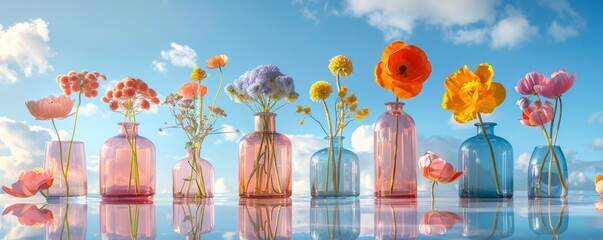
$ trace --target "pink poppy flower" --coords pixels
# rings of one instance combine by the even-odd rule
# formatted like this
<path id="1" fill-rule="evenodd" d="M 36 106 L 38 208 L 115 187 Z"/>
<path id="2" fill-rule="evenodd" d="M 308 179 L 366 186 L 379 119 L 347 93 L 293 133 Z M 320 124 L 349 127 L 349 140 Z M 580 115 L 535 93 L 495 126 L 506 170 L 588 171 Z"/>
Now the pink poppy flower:
<path id="1" fill-rule="evenodd" d="M 457 172 L 450 163 L 447 162 L 436 154 L 432 152 L 428 151 L 419 160 L 419 166 L 421 170 L 424 177 L 431 180 L 441 183 L 448 183 L 454 181 L 466 173 L 464 172 Z"/>
<path id="2" fill-rule="evenodd" d="M 551 79 L 546 79 L 539 85 L 534 87 L 535 91 L 540 95 L 552 99 L 560 96 L 570 89 L 573 85 L 577 76 L 574 72 L 570 77 L 564 68 L 555 72 L 551 75 Z"/>
<path id="3" fill-rule="evenodd" d="M 425 213 L 420 221 L 419 230 L 423 235 L 430 236 L 436 236 L 445 234 L 449 230 L 453 228 L 455 224 L 459 221 L 465 220 L 463 217 L 455 213 L 450 212 L 446 211 L 431 211 Z"/>
<path id="4" fill-rule="evenodd" d="M 45 98 L 43 98 L 37 101 L 27 101 L 26 104 L 27 107 L 32 116 L 34 116 L 36 120 L 40 120 L 61 119 L 65 118 L 69 116 L 72 109 L 75 101 L 66 96 L 62 95 L 58 97 L 52 95 Z"/>
<path id="5" fill-rule="evenodd" d="M 25 198 L 26 197 L 30 197 L 36 194 L 38 191 L 47 189 L 51 187 L 53 182 L 53 174 L 49 171 L 44 171 L 44 169 L 38 167 L 21 173 L 17 182 L 13 183 L 11 188 L 4 186 L 2 188 L 6 193 L 11 195 L 15 197 Z"/>
<path id="6" fill-rule="evenodd" d="M 527 74 L 524 77 L 519 80 L 515 89 L 517 92 L 523 95 L 534 95 L 538 92 L 535 91 L 535 86 L 542 84 L 547 79 L 543 74 L 535 72 L 531 72 Z"/>
<path id="7" fill-rule="evenodd" d="M 519 107 L 522 111 L 523 110 L 529 107 L 530 103 L 531 103 L 529 99 L 525 97 L 521 97 L 516 103 Z"/>
<path id="8" fill-rule="evenodd" d="M 214 56 L 208 59 L 207 68 L 212 69 L 218 68 L 219 67 L 223 67 L 227 64 L 228 58 L 225 54 L 221 54 L 221 55 Z"/>
<path id="9" fill-rule="evenodd" d="M 50 224 L 53 224 L 53 214 L 50 210 L 46 209 L 39 209 L 36 205 L 30 204 L 15 204 L 6 208 L 2 215 L 5 215 L 12 212 L 12 215 L 17 217 L 20 224 L 28 226 L 38 226 Z"/>
<path id="10" fill-rule="evenodd" d="M 207 87 L 203 85 L 192 82 L 191 82 L 184 84 L 178 91 L 178 95 L 179 95 L 186 99 L 194 99 L 194 98 L 198 93 L 198 87 L 202 88 L 201 89 L 202 95 L 204 98 L 207 93 Z"/>
<path id="11" fill-rule="evenodd" d="M 551 102 L 547 101 L 542 105 L 541 101 L 535 101 L 532 106 L 525 108 L 522 113 L 522 118 L 518 121 L 526 126 L 540 126 L 545 124 L 549 122 L 553 119 L 554 115 L 553 106 Z"/>

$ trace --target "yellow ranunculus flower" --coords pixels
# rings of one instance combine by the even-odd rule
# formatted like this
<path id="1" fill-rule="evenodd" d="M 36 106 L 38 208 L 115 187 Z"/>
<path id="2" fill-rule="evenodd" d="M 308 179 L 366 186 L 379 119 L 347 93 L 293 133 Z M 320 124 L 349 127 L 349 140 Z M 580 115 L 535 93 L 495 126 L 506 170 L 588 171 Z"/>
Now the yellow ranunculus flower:
<path id="1" fill-rule="evenodd" d="M 195 81 L 200 81 L 207 77 L 207 73 L 202 69 L 198 67 L 194 67 L 196 68 L 193 68 L 193 72 L 191 73 L 190 78 Z"/>
<path id="2" fill-rule="evenodd" d="M 347 95 L 348 89 L 348 87 L 346 86 L 342 86 L 338 93 L 339 98 L 343 98 Z"/>
<path id="3" fill-rule="evenodd" d="M 353 71 L 353 68 L 352 61 L 347 57 L 343 55 L 337 55 L 330 60 L 328 68 L 332 73 L 332 74 L 336 76 L 338 75 L 344 77 L 350 76 Z"/>
<path id="4" fill-rule="evenodd" d="M 448 76 L 445 82 L 446 91 L 443 98 L 442 105 L 443 109 L 453 111 L 455 120 L 460 123 L 464 123 L 476 119 L 476 113 L 492 113 L 496 107 L 500 105 L 506 98 L 506 89 L 499 83 L 491 81 L 494 74 L 492 66 L 486 63 L 482 63 L 478 67 L 475 72 L 470 71 L 466 65 L 462 67 L 454 73 Z"/>
<path id="5" fill-rule="evenodd" d="M 303 110 L 304 114 L 308 115 L 309 113 L 310 115 L 311 109 L 309 106 L 307 106 L 303 108 Z"/>
<path id="6" fill-rule="evenodd" d="M 296 106 L 296 108 L 295 112 L 297 113 L 301 113 L 303 110 L 302 106 L 298 106 L 300 105 Z"/>
<path id="7" fill-rule="evenodd" d="M 317 81 L 311 86 L 310 91 L 310 96 L 311 100 L 316 101 L 321 101 L 327 99 L 333 91 L 331 84 L 325 81 Z"/>

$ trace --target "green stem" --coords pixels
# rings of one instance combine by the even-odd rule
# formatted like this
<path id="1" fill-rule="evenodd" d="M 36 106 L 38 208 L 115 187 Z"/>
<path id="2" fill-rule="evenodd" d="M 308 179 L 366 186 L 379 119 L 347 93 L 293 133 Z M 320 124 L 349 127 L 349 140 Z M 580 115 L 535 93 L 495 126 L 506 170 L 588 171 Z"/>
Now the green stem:
<path id="1" fill-rule="evenodd" d="M 501 206 L 501 205 L 500 201 L 497 205 L 495 212 L 493 228 L 491 234 L 485 239 L 491 239 L 494 235 L 498 226 L 499 216 L 499 210 Z"/>
<path id="2" fill-rule="evenodd" d="M 394 147 L 394 151 L 392 160 L 392 164 L 393 166 L 391 171 L 390 190 L 390 194 L 393 195 L 395 177 L 396 173 L 397 161 L 397 157 L 399 141 L 399 115 L 396 111 L 396 122 Z M 399 98 L 397 96 L 395 102 L 396 104 L 396 108 L 399 102 Z"/>
<path id="3" fill-rule="evenodd" d="M 330 162 L 332 159 L 334 165 L 334 148 L 333 144 L 332 139 L 328 139 L 330 140 L 329 154 L 326 165 L 327 165 L 327 169 L 325 179 L 325 190 L 324 194 L 327 194 L 328 190 L 329 167 Z M 325 109 L 326 116 L 328 124 L 329 132 L 329 138 L 333 137 L 333 127 L 332 122 L 330 117 L 330 113 L 328 109 L 328 107 L 325 101 L 323 99 L 322 101 L 323 105 Z M 336 179 L 333 179 L 333 186 L 335 186 L 335 183 Z M 332 167 L 335 168 L 335 166 Z M 330 157 L 332 156 L 333 158 Z"/>
<path id="4" fill-rule="evenodd" d="M 67 176 L 65 170 L 63 159 L 63 154 L 62 143 L 61 141 L 59 132 L 55 122 L 54 119 L 51 119 L 52 124 L 56 134 L 59 145 L 59 153 L 61 170 L 61 174 L 62 174 L 66 184 L 67 188 L 67 193 L 68 193 Z"/>
<path id="5" fill-rule="evenodd" d="M 555 152 L 550 138 L 544 127 L 544 126 L 541 125 L 541 127 L 545 136 L 545 138 L 548 144 L 549 148 L 549 150 L 552 154 L 555 161 L 556 167 L 558 171 L 558 174 L 559 180 L 564 190 L 567 192 L 567 187 L 565 183 L 562 171 L 560 166 L 559 161 Z M 549 188 L 550 190 L 551 185 L 550 181 L 549 184 Z M 551 174 L 550 170 L 549 173 L 550 174 Z"/>
<path id="6" fill-rule="evenodd" d="M 437 182 L 435 181 L 433 181 L 431 187 L 431 211 L 434 211 L 434 203 L 435 199 L 434 190 Z"/>
<path id="7" fill-rule="evenodd" d="M 557 125 L 555 133 L 555 136 L 553 140 L 553 145 L 556 145 L 556 143 L 560 127 L 561 120 L 562 118 L 563 106 L 562 102 L 561 97 L 558 97 L 559 105 L 559 119 L 557 121 Z"/>
<path id="8" fill-rule="evenodd" d="M 222 68 L 220 67 L 218 67 L 220 72 L 220 78 L 219 85 L 217 89 L 215 97 L 212 104 L 212 109 L 215 108 L 215 105 L 217 101 L 219 94 L 221 91 L 222 86 L 223 82 L 223 75 Z M 208 119 L 212 119 L 211 118 L 213 114 L 213 111 L 210 111 Z"/>
<path id="9" fill-rule="evenodd" d="M 495 157 L 492 145 L 484 126 L 483 119 L 482 121 L 481 113 L 478 112 L 477 114 L 481 129 L 487 142 L 491 157 L 493 167 L 494 177 L 496 188 L 497 194 L 501 194 L 500 184 L 499 184 L 497 168 L 496 164 Z"/>

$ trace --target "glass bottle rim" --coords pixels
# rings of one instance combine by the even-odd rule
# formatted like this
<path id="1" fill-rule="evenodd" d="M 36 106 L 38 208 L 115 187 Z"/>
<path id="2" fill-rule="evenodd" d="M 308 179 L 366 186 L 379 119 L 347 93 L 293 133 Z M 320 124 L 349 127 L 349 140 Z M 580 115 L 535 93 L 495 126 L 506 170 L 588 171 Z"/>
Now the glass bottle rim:
<path id="1" fill-rule="evenodd" d="M 254 116 L 276 116 L 277 114 L 273 112 L 258 112 L 254 113 Z"/>
<path id="2" fill-rule="evenodd" d="M 387 102 L 383 104 L 386 105 L 395 105 L 393 106 L 398 105 L 403 106 L 406 104 L 403 102 Z"/>
<path id="3" fill-rule="evenodd" d="M 479 123 L 475 123 L 474 126 L 479 127 L 483 125 L 485 127 L 493 127 L 497 125 L 497 123 L 493 122 L 483 122 L 483 124 L 478 122 Z"/>

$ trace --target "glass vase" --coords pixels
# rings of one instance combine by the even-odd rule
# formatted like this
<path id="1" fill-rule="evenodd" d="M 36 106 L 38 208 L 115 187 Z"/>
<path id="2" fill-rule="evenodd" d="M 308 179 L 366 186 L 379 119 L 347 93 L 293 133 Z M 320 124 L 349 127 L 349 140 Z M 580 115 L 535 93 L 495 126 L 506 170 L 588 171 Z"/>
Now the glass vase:
<path id="1" fill-rule="evenodd" d="M 389 198 L 376 198 L 374 204 L 375 204 L 374 221 L 374 239 L 416 239 L 418 235 L 417 228 L 417 203 L 416 198 L 407 199 Z"/>
<path id="2" fill-rule="evenodd" d="M 277 132 L 275 126 L 275 113 L 261 112 L 254 115 L 255 121 L 255 131 L 243 137 L 239 143 L 239 193 L 240 197 L 270 198 L 275 197 L 291 197 L 292 156 L 292 146 L 288 137 Z"/>
<path id="3" fill-rule="evenodd" d="M 214 218 L 214 200 L 210 198 L 195 199 L 186 198 L 174 201 L 172 206 L 173 210 L 172 224 L 172 228 L 174 232 L 180 235 L 186 236 L 186 239 L 201 239 L 201 235 L 208 233 L 213 231 L 215 225 Z"/>
<path id="4" fill-rule="evenodd" d="M 360 192 L 359 161 L 355 153 L 343 147 L 343 137 L 324 137 L 327 141 L 327 147 L 314 153 L 310 160 L 311 197 L 354 197 L 358 196 Z"/>
<path id="5" fill-rule="evenodd" d="M 127 240 L 136 239 L 156 239 L 155 206 L 151 203 L 122 203 L 107 202 L 103 200 L 100 205 L 100 238 L 103 239 Z"/>
<path id="6" fill-rule="evenodd" d="M 539 235 L 545 235 L 550 236 L 554 239 L 560 239 L 559 235 L 563 234 L 568 228 L 569 224 L 569 209 L 567 199 L 532 199 L 528 201 L 529 209 L 529 215 L 528 213 L 530 229 L 535 233 Z"/>
<path id="7" fill-rule="evenodd" d="M 292 229 L 292 215 L 291 198 L 265 198 L 261 199 L 247 198 L 242 198 L 239 200 L 238 223 L 239 239 L 243 240 L 250 239 L 292 239 L 293 234 Z"/>
<path id="8" fill-rule="evenodd" d="M 104 198 L 114 198 L 113 201 L 145 201 L 153 198 L 155 191 L 155 186 L 156 182 L 155 177 L 155 146 L 150 140 L 138 135 L 138 123 L 122 123 L 118 124 L 119 130 L 119 134 L 105 141 L 101 147 L 100 158 L 100 195 Z"/>
<path id="9" fill-rule="evenodd" d="M 314 198 L 311 200 L 310 225 L 310 234 L 313 239 L 358 239 L 360 232 L 360 207 L 358 199 L 340 199 L 318 198 Z"/>
<path id="10" fill-rule="evenodd" d="M 560 147 L 556 145 L 549 149 L 549 146 L 537 146 L 532 153 L 528 168 L 528 196 L 530 199 L 535 198 L 563 198 L 567 197 L 568 191 L 567 187 L 568 183 L 568 175 L 566 159 Z M 551 149 L 554 149 L 554 154 L 551 154 Z"/>
<path id="11" fill-rule="evenodd" d="M 209 198 L 213 197 L 214 169 L 210 162 L 200 157 L 200 148 L 187 148 L 187 156 L 175 164 L 172 169 L 173 187 L 173 198 Z"/>
<path id="12" fill-rule="evenodd" d="M 514 218 L 513 199 L 489 199 L 481 200 L 465 198 L 460 198 L 460 204 L 463 220 L 460 229 L 461 235 L 466 238 L 475 239 L 500 239 L 512 237 L 515 229 L 514 226 Z"/>
<path id="13" fill-rule="evenodd" d="M 396 102 L 389 102 L 385 104 L 387 109 L 378 119 L 374 128 L 374 160 L 375 182 L 375 197 L 416 197 L 417 192 L 416 165 L 416 129 L 414 121 L 411 116 L 403 111 L 404 103 Z"/>
<path id="14" fill-rule="evenodd" d="M 57 197 L 85 197 L 87 194 L 87 177 L 86 160 L 83 142 L 73 141 L 70 147 L 69 141 L 62 141 L 59 145 L 59 141 L 47 141 L 45 148 L 44 169 L 48 170 L 52 170 L 54 180 L 52 185 L 49 189 L 45 190 L 45 194 L 50 198 Z M 65 172 L 67 176 L 67 182 L 64 176 Z M 67 187 L 69 190 L 67 193 Z"/>
<path id="15" fill-rule="evenodd" d="M 87 227 L 87 218 L 88 214 L 87 209 L 87 204 L 83 202 L 70 203 L 65 202 L 61 203 L 50 203 L 44 207 L 53 213 L 53 224 L 46 226 L 46 235 L 45 239 L 59 239 L 82 240 L 86 239 Z"/>
<path id="16" fill-rule="evenodd" d="M 477 135 L 468 139 L 461 144 L 459 152 L 460 167 L 459 171 L 467 170 L 467 173 L 460 179 L 459 188 L 459 196 L 473 198 L 511 198 L 513 195 L 513 175 L 514 159 L 512 146 L 508 141 L 494 134 L 494 127 L 497 123 L 486 122 L 482 124 L 478 123 L 474 124 L 477 128 Z M 494 159 L 492 159 L 491 151 L 494 153 Z M 487 139 L 491 140 L 489 145 Z"/>

